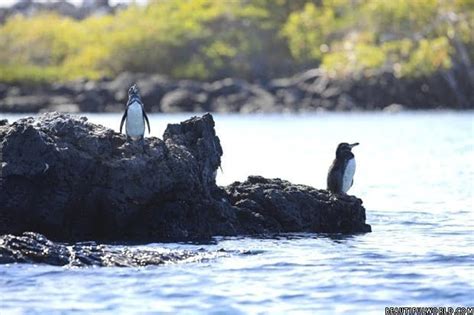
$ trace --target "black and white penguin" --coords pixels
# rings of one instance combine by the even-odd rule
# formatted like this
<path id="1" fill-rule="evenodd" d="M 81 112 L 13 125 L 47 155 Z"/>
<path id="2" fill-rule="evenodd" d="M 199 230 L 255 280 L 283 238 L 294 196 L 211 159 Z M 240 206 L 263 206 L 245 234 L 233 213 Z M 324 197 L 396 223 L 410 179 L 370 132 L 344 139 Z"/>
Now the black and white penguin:
<path id="1" fill-rule="evenodd" d="M 354 146 L 360 145 L 357 143 L 351 144 L 345 143 L 340 143 L 337 148 L 336 153 L 336 157 L 331 166 L 328 173 L 327 182 L 327 189 L 333 193 L 346 193 L 350 189 L 353 184 L 353 178 L 356 168 L 355 157 L 351 150 Z"/>
<path id="2" fill-rule="evenodd" d="M 125 111 L 121 120 L 120 127 L 120 133 L 122 133 L 123 125 L 126 119 L 126 130 L 127 138 L 131 138 L 133 140 L 142 140 L 144 136 L 145 128 L 145 120 L 148 127 L 148 131 L 150 134 L 150 124 L 147 116 L 145 112 L 143 103 L 140 97 L 138 88 L 136 83 L 129 88 L 128 93 L 128 100 Z"/>

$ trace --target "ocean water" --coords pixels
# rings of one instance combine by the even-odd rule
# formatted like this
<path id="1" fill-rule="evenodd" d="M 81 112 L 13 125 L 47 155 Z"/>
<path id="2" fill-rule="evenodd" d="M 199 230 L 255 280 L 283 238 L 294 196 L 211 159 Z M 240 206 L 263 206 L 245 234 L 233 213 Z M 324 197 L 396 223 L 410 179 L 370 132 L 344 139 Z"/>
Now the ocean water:
<path id="1" fill-rule="evenodd" d="M 133 313 L 286 314 L 290 313 L 345 314 L 381 314 L 390 306 L 425 306 L 466 307 L 474 304 L 474 112 L 408 112 L 396 114 L 381 113 L 274 115 L 214 115 L 217 131 L 223 147 L 222 172 L 218 174 L 218 184 L 225 185 L 253 174 L 286 179 L 298 183 L 324 188 L 326 173 L 339 142 L 361 142 L 354 150 L 357 166 L 354 185 L 349 192 L 363 199 L 367 212 L 367 223 L 372 225 L 373 232 L 351 236 L 310 234 L 275 235 L 262 238 L 243 237 L 229 238 L 216 237 L 213 244 L 154 243 L 140 246 L 147 248 L 226 250 L 233 251 L 251 251 L 251 255 L 230 254 L 200 261 L 139 268 L 74 268 L 16 264 L 0 266 L 0 314 Z M 167 124 L 182 121 L 193 114 L 151 114 L 150 118 L 153 136 L 161 136 Z M 118 130 L 120 114 L 85 114 L 92 121 Z M 0 114 L 0 118 L 16 119 L 21 116 Z"/>

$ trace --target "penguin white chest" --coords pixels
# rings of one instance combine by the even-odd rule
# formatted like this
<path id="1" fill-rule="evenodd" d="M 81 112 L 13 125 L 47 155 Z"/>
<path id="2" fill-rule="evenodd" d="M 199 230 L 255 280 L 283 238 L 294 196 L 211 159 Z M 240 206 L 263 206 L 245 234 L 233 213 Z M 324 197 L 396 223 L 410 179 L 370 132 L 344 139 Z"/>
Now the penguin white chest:
<path id="1" fill-rule="evenodd" d="M 127 112 L 126 129 L 127 135 L 132 138 L 139 138 L 143 137 L 145 129 L 145 125 L 143 113 L 143 110 L 141 106 L 137 101 L 128 106 Z"/>
<path id="2" fill-rule="evenodd" d="M 345 193 L 349 190 L 352 185 L 353 179 L 355 173 L 356 167 L 356 163 L 354 158 L 353 158 L 346 162 L 347 163 L 343 173 L 342 186 L 342 191 Z"/>

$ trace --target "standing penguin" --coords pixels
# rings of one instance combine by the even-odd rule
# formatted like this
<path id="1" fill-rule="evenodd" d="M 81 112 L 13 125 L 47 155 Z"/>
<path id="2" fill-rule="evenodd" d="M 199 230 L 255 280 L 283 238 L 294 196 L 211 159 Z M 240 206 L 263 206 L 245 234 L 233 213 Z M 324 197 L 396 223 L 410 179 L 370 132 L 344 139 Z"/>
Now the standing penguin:
<path id="1" fill-rule="evenodd" d="M 138 88 L 136 83 L 129 88 L 128 93 L 128 100 L 125 111 L 121 120 L 120 127 L 120 133 L 122 133 L 123 125 L 126 119 L 126 130 L 127 138 L 131 138 L 133 140 L 143 140 L 145 129 L 145 120 L 148 127 L 148 131 L 150 134 L 150 124 L 147 116 L 145 112 L 143 103 L 140 97 Z"/>
<path id="2" fill-rule="evenodd" d="M 336 157 L 331 166 L 328 173 L 327 182 L 327 189 L 333 193 L 345 193 L 349 190 L 353 183 L 353 178 L 355 171 L 356 165 L 355 161 L 355 157 L 351 150 L 353 147 L 359 145 L 359 143 L 350 144 L 346 143 L 340 143 L 337 148 L 336 153 Z"/>

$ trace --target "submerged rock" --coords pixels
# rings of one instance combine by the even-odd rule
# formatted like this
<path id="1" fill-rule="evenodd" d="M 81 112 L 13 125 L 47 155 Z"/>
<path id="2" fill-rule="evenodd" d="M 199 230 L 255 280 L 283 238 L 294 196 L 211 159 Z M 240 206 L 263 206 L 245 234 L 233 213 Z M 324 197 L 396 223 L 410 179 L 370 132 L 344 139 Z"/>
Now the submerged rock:
<path id="1" fill-rule="evenodd" d="M 281 232 L 329 232 L 353 233 L 370 231 L 370 226 L 365 223 L 365 210 L 360 199 L 349 196 L 335 196 L 326 191 L 274 179 L 251 177 L 244 183 L 237 182 L 221 189 L 216 185 L 215 176 L 223 152 L 218 138 L 215 133 L 213 117 L 208 114 L 190 119 L 179 124 L 168 124 L 162 140 L 154 137 L 146 138 L 144 146 L 126 141 L 126 137 L 102 126 L 89 123 L 86 118 L 48 112 L 35 118 L 24 118 L 10 124 L 4 120 L 0 125 L 0 234 L 18 234 L 28 231 L 38 232 L 54 240 L 154 241 L 204 240 L 216 235 L 244 235 Z"/>
<path id="2" fill-rule="evenodd" d="M 167 263 L 174 263 L 186 261 L 200 261 L 214 258 L 228 254 L 224 251 L 212 252 L 201 251 L 169 250 L 134 249 L 129 247 L 98 244 L 94 242 L 87 242 L 70 245 L 70 244 L 52 242 L 39 233 L 26 232 L 19 236 L 9 235 L 0 236 L 0 264 L 17 263 L 40 263 L 58 266 L 70 266 L 81 267 L 86 266 L 131 267 L 153 265 L 159 265 Z"/>

